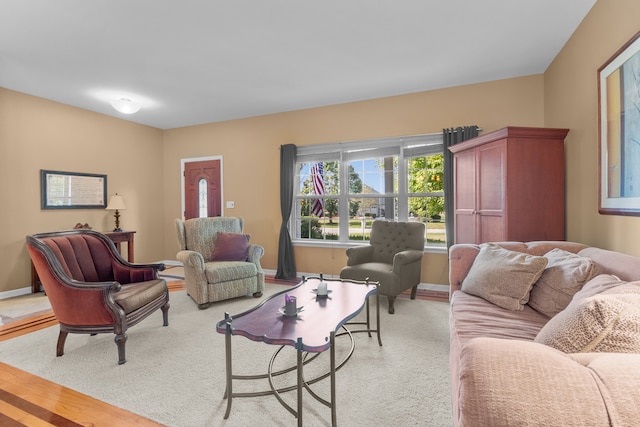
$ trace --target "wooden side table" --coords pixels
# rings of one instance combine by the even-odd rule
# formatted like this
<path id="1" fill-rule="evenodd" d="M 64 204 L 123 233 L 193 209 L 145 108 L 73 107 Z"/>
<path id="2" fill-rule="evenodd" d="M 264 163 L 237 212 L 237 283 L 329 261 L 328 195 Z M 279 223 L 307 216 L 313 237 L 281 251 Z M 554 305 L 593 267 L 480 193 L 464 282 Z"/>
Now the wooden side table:
<path id="1" fill-rule="evenodd" d="M 127 243 L 127 262 L 134 263 L 134 235 L 137 231 L 122 231 L 118 232 L 101 232 L 111 239 L 120 253 L 122 241 Z M 41 284 L 36 270 L 32 261 L 31 266 L 31 289 L 32 293 L 40 292 Z"/>
<path id="2" fill-rule="evenodd" d="M 114 232 L 102 232 L 107 236 L 113 241 L 115 245 L 119 252 L 121 252 L 121 243 L 126 241 L 127 245 L 127 260 L 132 263 L 134 262 L 134 235 L 137 231 L 122 231 L 118 232 L 112 231 Z"/>

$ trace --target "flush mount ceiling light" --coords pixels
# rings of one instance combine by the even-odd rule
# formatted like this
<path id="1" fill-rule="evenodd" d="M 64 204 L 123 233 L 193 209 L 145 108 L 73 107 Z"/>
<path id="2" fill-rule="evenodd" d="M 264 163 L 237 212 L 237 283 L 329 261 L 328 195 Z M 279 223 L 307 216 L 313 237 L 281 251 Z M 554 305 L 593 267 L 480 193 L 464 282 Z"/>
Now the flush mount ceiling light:
<path id="1" fill-rule="evenodd" d="M 116 100 L 111 101 L 111 106 L 119 112 L 125 114 L 133 114 L 137 112 L 141 109 L 141 105 L 134 102 L 128 98 L 121 98 Z"/>

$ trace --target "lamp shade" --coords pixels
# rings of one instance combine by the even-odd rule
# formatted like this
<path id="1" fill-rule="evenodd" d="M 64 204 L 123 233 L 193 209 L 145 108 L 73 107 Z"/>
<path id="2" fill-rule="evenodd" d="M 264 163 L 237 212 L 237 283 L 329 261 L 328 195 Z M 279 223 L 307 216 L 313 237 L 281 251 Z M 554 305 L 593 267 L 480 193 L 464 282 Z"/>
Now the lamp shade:
<path id="1" fill-rule="evenodd" d="M 108 210 L 125 210 L 126 208 L 124 201 L 122 197 L 116 193 L 116 194 L 110 197 L 108 205 L 106 208 Z"/>
<path id="2" fill-rule="evenodd" d="M 122 98 L 115 100 L 111 101 L 111 106 L 119 112 L 125 114 L 133 114 L 137 112 L 141 109 L 141 105 L 135 102 L 128 98 Z"/>

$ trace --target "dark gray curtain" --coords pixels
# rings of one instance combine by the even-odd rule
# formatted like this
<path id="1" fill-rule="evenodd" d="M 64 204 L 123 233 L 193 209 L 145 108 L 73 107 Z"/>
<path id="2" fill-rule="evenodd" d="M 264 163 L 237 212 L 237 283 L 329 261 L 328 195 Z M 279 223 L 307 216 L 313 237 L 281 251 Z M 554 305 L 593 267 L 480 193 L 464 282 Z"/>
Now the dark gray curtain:
<path id="1" fill-rule="evenodd" d="M 293 183 L 295 168 L 296 150 L 296 146 L 292 144 L 281 145 L 280 166 L 280 184 L 281 208 L 282 222 L 279 236 L 278 253 L 278 259 L 276 277 L 278 279 L 293 279 L 297 276 L 293 247 L 288 228 L 288 223 L 291 213 L 293 202 Z"/>
<path id="2" fill-rule="evenodd" d="M 448 148 L 455 144 L 478 136 L 479 129 L 476 125 L 446 129 L 443 129 L 443 140 L 444 160 L 443 164 L 444 172 L 444 191 L 445 207 L 446 229 L 447 249 L 453 244 L 454 238 L 454 192 L 453 155 Z"/>

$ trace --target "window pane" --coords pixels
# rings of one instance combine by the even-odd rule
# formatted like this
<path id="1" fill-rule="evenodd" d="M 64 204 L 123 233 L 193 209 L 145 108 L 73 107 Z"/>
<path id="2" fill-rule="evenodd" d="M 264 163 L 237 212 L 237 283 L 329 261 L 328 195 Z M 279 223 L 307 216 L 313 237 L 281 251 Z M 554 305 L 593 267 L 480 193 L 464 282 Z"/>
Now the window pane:
<path id="1" fill-rule="evenodd" d="M 397 156 L 389 156 L 358 160 L 348 162 L 349 194 L 365 194 L 388 193 L 393 193 L 397 192 Z"/>
<path id="2" fill-rule="evenodd" d="M 337 217 L 338 207 L 338 200 L 334 199 L 326 199 L 326 206 L 330 206 L 326 210 L 327 214 L 331 210 L 335 210 L 336 215 L 332 216 L 327 215 L 319 220 L 320 226 L 325 240 L 339 240 L 339 218 Z"/>
<path id="3" fill-rule="evenodd" d="M 440 192 L 444 192 L 444 183 L 443 154 L 436 154 L 438 155 L 426 156 L 426 164 L 427 168 L 426 172 L 427 184 L 427 192 L 431 193 Z"/>
<path id="4" fill-rule="evenodd" d="M 296 221 L 296 230 L 297 228 L 296 238 L 309 239 L 332 240 L 338 240 L 339 236 L 339 218 L 335 215 L 329 217 L 328 212 L 338 212 L 338 199 L 322 199 L 324 203 L 323 215 L 319 217 L 312 210 L 315 199 L 301 199 L 297 201 L 297 207 L 296 211 L 299 215 Z"/>
<path id="5" fill-rule="evenodd" d="M 446 245 L 444 209 L 444 198 L 443 193 L 444 189 L 443 158 L 442 154 L 412 157 L 407 162 L 407 192 L 413 195 L 408 198 L 409 220 L 423 222 L 426 226 L 426 240 L 428 245 Z"/>
<path id="6" fill-rule="evenodd" d="M 397 207 L 398 199 L 395 197 L 381 197 L 377 198 L 367 197 L 356 198 L 352 197 L 349 200 L 349 235 L 348 239 L 351 241 L 360 241 L 369 240 L 369 235 L 372 223 L 374 219 L 385 219 L 397 221 Z"/>
<path id="7" fill-rule="evenodd" d="M 339 162 L 306 162 L 297 164 L 297 191 L 298 195 L 319 195 L 326 194 L 335 195 L 339 194 L 339 179 L 338 168 Z"/>
<path id="8" fill-rule="evenodd" d="M 339 195 L 339 162 L 333 161 L 327 162 L 302 162 L 297 164 L 297 187 L 298 197 L 296 201 L 296 237 L 306 239 L 337 240 L 339 235 L 338 230 L 338 200 L 334 197 L 325 197 L 329 195 Z"/>
<path id="9" fill-rule="evenodd" d="M 441 215 L 434 215 L 430 217 L 427 224 L 426 223 L 427 229 L 427 243 L 431 244 L 442 245 L 446 245 L 446 237 L 445 216 L 443 212 Z M 444 197 L 435 197 L 430 200 L 436 200 L 437 198 L 437 203 L 444 203 Z"/>
<path id="10" fill-rule="evenodd" d="M 407 180 L 409 193 L 427 193 L 440 192 L 444 191 L 443 154 L 435 154 L 437 155 L 414 157 L 408 159 L 408 166 L 407 170 L 408 176 Z"/>
<path id="11" fill-rule="evenodd" d="M 410 197 L 409 202 L 410 212 L 409 221 L 419 221 L 426 225 L 426 234 L 427 243 L 432 244 L 446 244 L 445 226 L 444 217 L 444 196 L 438 196 L 436 197 Z M 425 215 L 424 212 L 441 212 L 433 215 Z"/>

